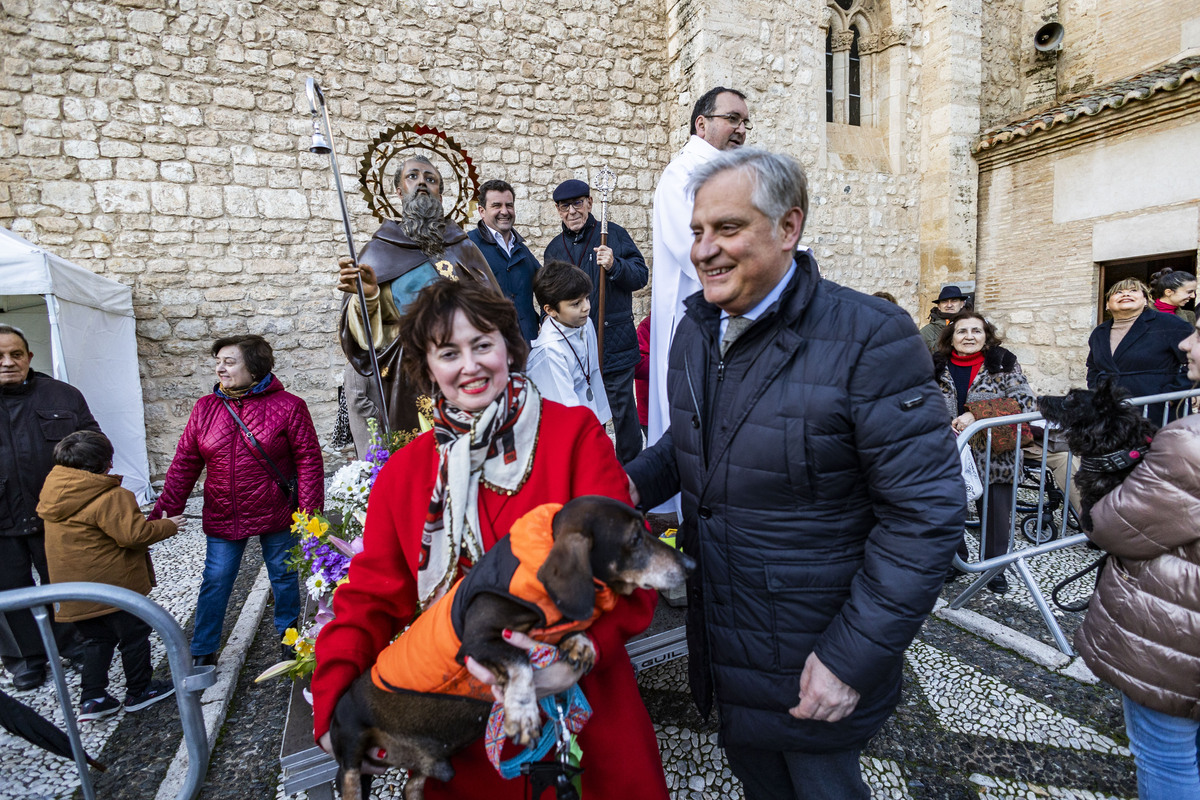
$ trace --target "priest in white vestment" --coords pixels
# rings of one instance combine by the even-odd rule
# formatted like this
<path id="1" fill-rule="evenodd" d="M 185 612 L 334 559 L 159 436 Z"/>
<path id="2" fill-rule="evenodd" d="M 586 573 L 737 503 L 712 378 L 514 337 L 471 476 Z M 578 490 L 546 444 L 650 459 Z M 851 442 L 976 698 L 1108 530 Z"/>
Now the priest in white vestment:
<path id="1" fill-rule="evenodd" d="M 652 272 L 648 446 L 657 441 L 669 425 L 666 391 L 667 359 L 674 332 L 684 313 L 683 300 L 702 289 L 691 259 L 693 198 L 686 188 L 693 171 L 722 151 L 741 147 L 751 126 L 745 96 L 736 90 L 716 86 L 704 94 L 693 107 L 690 125 L 691 136 L 683 149 L 666 167 L 655 191 L 653 211 L 653 265 Z"/>

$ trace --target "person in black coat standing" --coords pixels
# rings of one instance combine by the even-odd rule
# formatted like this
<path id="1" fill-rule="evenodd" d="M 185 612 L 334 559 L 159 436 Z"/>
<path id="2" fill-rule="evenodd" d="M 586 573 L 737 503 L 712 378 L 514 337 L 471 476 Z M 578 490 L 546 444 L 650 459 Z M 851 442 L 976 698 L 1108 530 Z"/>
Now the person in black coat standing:
<path id="1" fill-rule="evenodd" d="M 101 430 L 78 389 L 30 368 L 32 355 L 25 335 L 15 327 L 0 324 L 0 591 L 34 586 L 33 573 L 36 569 L 42 585 L 49 583 L 44 524 L 36 510 L 43 484 L 54 465 L 53 451 L 56 444 L 68 434 L 81 430 Z M 0 658 L 18 690 L 35 689 L 45 681 L 47 657 L 36 623 L 29 609 L 0 614 Z M 74 660 L 82 658 L 83 645 L 73 624 L 51 622 L 61 656 Z"/>
<path id="2" fill-rule="evenodd" d="M 484 255 L 501 290 L 515 305 L 522 335 L 529 343 L 537 338 L 539 330 L 539 315 L 533 295 L 532 284 L 533 276 L 541 267 L 523 237 L 515 229 L 515 197 L 513 187 L 504 180 L 488 180 L 480 186 L 479 225 L 467 235 Z"/>
<path id="3" fill-rule="evenodd" d="M 603 358 L 601 370 L 612 414 L 618 459 L 624 464 L 635 458 L 642 448 L 642 434 L 638 420 L 633 388 L 633 379 L 640 357 L 632 310 L 632 293 L 648 285 L 649 272 L 643 256 L 625 228 L 609 221 L 607 246 L 600 246 L 600 224 L 592 214 L 592 200 L 588 183 L 572 178 L 560 184 L 552 194 L 562 222 L 562 232 L 552 240 L 545 250 L 544 264 L 554 260 L 566 261 L 583 269 L 592 280 L 591 317 L 599 332 L 599 290 L 601 274 L 605 282 L 605 315 L 603 329 Z"/>
<path id="4" fill-rule="evenodd" d="M 791 157 L 742 148 L 716 157 L 693 173 L 695 239 L 691 252 L 703 290 L 689 297 L 670 353 L 668 370 L 669 428 L 663 436 L 626 467 L 636 502 L 649 508 L 681 491 L 682 513 L 678 543 L 698 564 L 688 582 L 689 679 L 698 710 L 707 717 L 714 693 L 720 709 L 721 738 L 732 771 L 743 783 L 747 800 L 869 798 L 859 767 L 859 753 L 892 712 L 900 697 L 904 652 L 932 608 L 963 531 L 966 510 L 956 450 L 940 391 L 932 379 L 932 360 L 910 317 L 897 306 L 823 280 L 809 251 L 796 252 L 808 207 L 805 176 Z"/>
<path id="5" fill-rule="evenodd" d="M 1090 336 L 1087 363 L 1087 386 L 1093 390 L 1103 377 L 1112 380 L 1136 397 L 1185 390 L 1192 386 L 1186 375 L 1186 357 L 1178 347 L 1179 342 L 1188 337 L 1193 329 L 1184 319 L 1157 311 L 1150 304 L 1150 289 L 1136 278 L 1128 278 L 1113 284 L 1106 293 L 1106 308 L 1111 317 L 1096 328 Z M 1175 408 L 1169 408 L 1164 420 L 1164 403 L 1149 406 L 1149 418 L 1159 425 L 1176 418 Z"/>

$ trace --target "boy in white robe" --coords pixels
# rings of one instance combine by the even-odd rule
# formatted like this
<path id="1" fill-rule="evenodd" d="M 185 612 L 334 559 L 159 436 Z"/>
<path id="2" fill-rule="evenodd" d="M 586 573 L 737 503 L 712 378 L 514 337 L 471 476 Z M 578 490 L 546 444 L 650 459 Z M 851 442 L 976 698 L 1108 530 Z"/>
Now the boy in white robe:
<path id="1" fill-rule="evenodd" d="M 533 290 L 538 303 L 545 314 L 537 339 L 533 342 L 527 363 L 526 372 L 544 398 L 569 406 L 587 406 L 603 425 L 612 418 L 599 364 L 596 330 L 590 318 L 591 279 L 582 269 L 563 261 L 550 261 L 534 274 Z"/>

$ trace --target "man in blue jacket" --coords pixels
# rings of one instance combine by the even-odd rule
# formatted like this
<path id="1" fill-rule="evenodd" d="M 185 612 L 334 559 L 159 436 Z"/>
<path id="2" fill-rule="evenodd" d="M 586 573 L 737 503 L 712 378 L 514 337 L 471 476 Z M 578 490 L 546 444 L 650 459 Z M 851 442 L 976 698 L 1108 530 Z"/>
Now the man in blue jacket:
<path id="1" fill-rule="evenodd" d="M 539 327 L 539 314 L 535 304 L 532 288 L 532 276 L 541 266 L 527 245 L 524 238 L 514 229 L 515 217 L 515 197 L 513 187 L 504 180 L 488 180 L 480 186 L 479 225 L 467 235 L 484 255 L 501 289 L 512 301 L 516 307 L 522 335 L 530 342 L 537 338 Z"/>
<path id="2" fill-rule="evenodd" d="M 964 527 L 965 495 L 947 413 L 931 374 L 931 359 L 909 316 L 896 306 L 823 280 L 808 250 L 796 252 L 808 209 L 805 174 L 791 157 L 743 148 L 718 155 L 695 171 L 691 253 L 703 290 L 690 296 L 671 349 L 668 368 L 669 426 L 663 437 L 626 467 L 636 501 L 649 508 L 681 491 L 682 519 L 678 542 L 699 563 L 688 582 L 689 678 L 700 713 L 708 715 L 714 693 L 720 708 L 721 739 L 732 771 L 743 783 L 747 800 L 870 798 L 859 769 L 859 753 L 892 712 L 900 697 L 903 653 L 934 604 Z"/>
<path id="3" fill-rule="evenodd" d="M 600 336 L 599 307 L 599 291 L 601 276 L 605 283 L 605 309 L 601 371 L 613 419 L 617 458 L 624 464 L 636 457 L 643 443 L 633 390 L 633 376 L 641 357 L 632 312 L 632 293 L 646 286 L 649 278 L 648 268 L 640 251 L 624 228 L 609 220 L 607 246 L 600 246 L 600 224 L 592 214 L 592 200 L 588 183 L 572 178 L 563 182 L 554 191 L 552 197 L 562 222 L 562 232 L 552 240 L 545 250 L 544 263 L 553 260 L 565 261 L 583 269 L 592 280 L 591 317 Z"/>

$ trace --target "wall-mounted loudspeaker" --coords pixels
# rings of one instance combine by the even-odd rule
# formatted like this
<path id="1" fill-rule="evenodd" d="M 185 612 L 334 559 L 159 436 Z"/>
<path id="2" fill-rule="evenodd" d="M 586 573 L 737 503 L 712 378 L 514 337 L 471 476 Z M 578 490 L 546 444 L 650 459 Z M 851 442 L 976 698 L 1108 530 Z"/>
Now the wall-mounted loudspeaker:
<path id="1" fill-rule="evenodd" d="M 1035 34 L 1034 39 L 1034 45 L 1036 50 L 1040 52 L 1052 52 L 1061 50 L 1064 33 L 1064 27 L 1057 23 L 1049 23 L 1039 28 Z"/>

